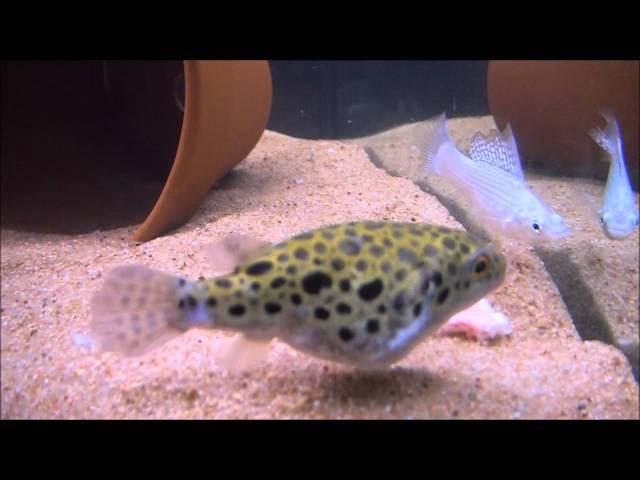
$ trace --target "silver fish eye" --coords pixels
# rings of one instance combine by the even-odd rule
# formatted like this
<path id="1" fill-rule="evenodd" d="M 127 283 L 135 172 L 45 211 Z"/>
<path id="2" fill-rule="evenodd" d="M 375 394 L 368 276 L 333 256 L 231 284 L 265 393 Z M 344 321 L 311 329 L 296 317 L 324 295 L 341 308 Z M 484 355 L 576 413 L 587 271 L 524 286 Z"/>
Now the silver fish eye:
<path id="1" fill-rule="evenodd" d="M 540 233 L 542 229 L 538 222 L 533 222 L 531 225 L 532 230 L 538 234 Z"/>

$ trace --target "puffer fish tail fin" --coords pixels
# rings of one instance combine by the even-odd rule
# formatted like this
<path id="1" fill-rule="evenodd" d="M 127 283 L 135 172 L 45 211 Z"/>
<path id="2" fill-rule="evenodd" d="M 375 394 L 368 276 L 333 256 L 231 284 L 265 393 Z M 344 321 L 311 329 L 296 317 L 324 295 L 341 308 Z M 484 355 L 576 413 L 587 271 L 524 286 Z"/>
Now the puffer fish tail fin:
<path id="1" fill-rule="evenodd" d="M 608 163 L 615 153 L 616 145 L 620 137 L 620 135 L 618 123 L 612 110 L 608 109 L 601 109 L 600 114 L 607 122 L 605 129 L 598 127 L 593 128 L 589 132 L 589 134 L 596 144 L 610 155 L 602 159 Z"/>
<path id="2" fill-rule="evenodd" d="M 443 159 L 438 153 L 441 147 L 446 144 L 453 144 L 449 136 L 446 124 L 446 114 L 444 111 L 441 115 L 432 118 L 428 129 L 423 136 L 419 145 L 417 146 L 423 156 L 424 162 L 424 168 L 427 172 L 442 173 L 442 168 L 441 166 Z"/>
<path id="3" fill-rule="evenodd" d="M 162 272 L 140 265 L 125 265 L 114 268 L 106 275 L 102 288 L 93 294 L 90 305 L 92 318 L 90 326 L 92 337 L 104 351 L 118 352 L 128 356 L 141 355 L 177 336 L 186 330 L 185 315 L 180 306 L 180 289 L 189 283 L 176 276 Z"/>

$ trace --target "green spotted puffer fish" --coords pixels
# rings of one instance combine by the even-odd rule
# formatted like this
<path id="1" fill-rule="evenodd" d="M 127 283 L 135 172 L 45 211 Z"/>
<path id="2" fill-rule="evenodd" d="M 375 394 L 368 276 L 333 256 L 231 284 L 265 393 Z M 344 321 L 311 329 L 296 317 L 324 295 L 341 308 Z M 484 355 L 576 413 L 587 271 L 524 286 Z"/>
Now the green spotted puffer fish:
<path id="1" fill-rule="evenodd" d="M 218 243 L 210 252 L 221 261 L 231 261 L 232 273 L 193 281 L 138 265 L 119 266 L 106 275 L 103 286 L 92 298 L 92 334 L 104 350 L 131 355 L 141 354 L 193 327 L 239 331 L 251 342 L 267 342 L 276 337 L 296 349 L 319 358 L 343 363 L 364 369 L 383 368 L 401 359 L 424 337 L 438 328 L 451 316 L 477 302 L 503 282 L 506 265 L 505 258 L 495 247 L 464 232 L 440 226 L 424 224 L 365 221 L 331 226 L 303 233 L 272 247 L 244 237 L 231 237 Z"/>

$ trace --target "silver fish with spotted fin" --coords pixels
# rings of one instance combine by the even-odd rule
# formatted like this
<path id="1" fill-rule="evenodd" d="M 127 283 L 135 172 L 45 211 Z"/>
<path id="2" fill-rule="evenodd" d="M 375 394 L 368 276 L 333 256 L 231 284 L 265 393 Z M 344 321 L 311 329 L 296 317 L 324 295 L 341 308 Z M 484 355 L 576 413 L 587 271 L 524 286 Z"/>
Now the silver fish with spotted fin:
<path id="1" fill-rule="evenodd" d="M 424 168 L 427 172 L 444 177 L 472 202 L 474 215 L 481 219 L 488 232 L 497 232 L 505 236 L 532 243 L 544 240 L 554 240 L 567 236 L 570 232 L 563 218 L 552 210 L 541 198 L 532 191 L 525 181 L 516 143 L 511 129 L 508 124 L 503 132 L 493 131 L 487 136 L 477 133 L 472 140 L 468 155 L 461 152 L 455 145 L 448 134 L 445 113 L 433 120 L 432 128 L 422 140 L 422 145 L 418 146 L 424 159 Z"/>

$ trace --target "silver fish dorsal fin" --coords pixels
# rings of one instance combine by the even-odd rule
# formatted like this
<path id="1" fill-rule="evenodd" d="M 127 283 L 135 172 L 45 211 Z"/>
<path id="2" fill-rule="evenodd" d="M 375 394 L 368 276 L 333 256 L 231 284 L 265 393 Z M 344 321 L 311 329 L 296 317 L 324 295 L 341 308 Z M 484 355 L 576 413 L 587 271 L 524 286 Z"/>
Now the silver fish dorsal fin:
<path id="1" fill-rule="evenodd" d="M 503 133 L 493 130 L 486 136 L 480 133 L 476 133 L 473 138 L 469 150 L 469 155 L 475 162 L 481 162 L 495 166 L 521 180 L 524 180 L 522 169 L 516 143 L 509 125 L 508 124 Z"/>

